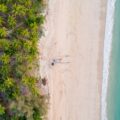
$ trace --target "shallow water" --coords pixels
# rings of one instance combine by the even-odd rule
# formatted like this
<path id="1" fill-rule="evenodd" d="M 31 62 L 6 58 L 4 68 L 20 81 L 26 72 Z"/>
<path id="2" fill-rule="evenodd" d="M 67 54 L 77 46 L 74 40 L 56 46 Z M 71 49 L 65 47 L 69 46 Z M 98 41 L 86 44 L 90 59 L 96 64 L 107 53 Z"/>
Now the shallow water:
<path id="1" fill-rule="evenodd" d="M 108 120 L 120 120 L 120 0 L 116 0 L 115 10 L 114 21 L 113 35 L 112 44 L 112 49 L 111 58 L 110 67 L 109 80 L 108 93 L 107 102 L 108 102 L 107 106 L 108 116 Z"/>

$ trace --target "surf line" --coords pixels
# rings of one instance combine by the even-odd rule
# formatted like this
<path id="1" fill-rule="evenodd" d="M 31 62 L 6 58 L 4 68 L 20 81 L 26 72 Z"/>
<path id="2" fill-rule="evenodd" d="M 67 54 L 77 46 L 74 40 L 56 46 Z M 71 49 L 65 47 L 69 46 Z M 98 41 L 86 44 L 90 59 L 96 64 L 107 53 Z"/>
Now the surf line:
<path id="1" fill-rule="evenodd" d="M 108 120 L 107 113 L 107 95 L 108 81 L 109 75 L 110 59 L 112 47 L 112 40 L 113 34 L 114 18 L 115 6 L 116 0 L 108 0 L 107 7 L 106 21 L 105 32 L 104 45 L 104 49 L 103 64 L 103 72 L 102 87 L 101 103 L 101 120 Z"/>

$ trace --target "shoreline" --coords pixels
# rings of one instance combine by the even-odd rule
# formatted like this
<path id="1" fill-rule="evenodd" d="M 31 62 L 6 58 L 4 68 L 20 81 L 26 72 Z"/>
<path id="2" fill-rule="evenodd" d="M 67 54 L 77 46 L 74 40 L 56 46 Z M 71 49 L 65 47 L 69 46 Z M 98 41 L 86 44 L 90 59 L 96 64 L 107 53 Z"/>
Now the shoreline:
<path id="1" fill-rule="evenodd" d="M 48 32 L 47 33 L 45 38 L 43 38 L 41 47 L 44 58 L 43 62 L 41 63 L 42 69 L 41 67 L 42 76 L 48 77 L 48 83 L 50 91 L 50 109 L 48 115 L 48 120 L 76 120 L 81 119 L 88 120 L 100 120 L 101 110 L 100 112 L 101 101 L 100 97 L 101 97 L 102 73 L 102 62 L 103 50 L 100 48 L 103 48 L 103 39 L 104 35 L 105 17 L 106 1 L 98 2 L 94 1 L 90 4 L 88 0 L 77 2 L 79 1 L 71 1 L 71 3 L 68 1 L 58 2 L 55 0 L 49 0 L 49 9 L 47 19 L 46 28 Z M 69 53 L 71 57 L 67 60 L 72 63 L 66 65 L 60 64 L 56 65 L 53 67 L 50 66 L 50 61 L 54 58 L 61 56 L 64 56 Z M 94 16 L 92 12 L 95 14 L 95 20 L 91 17 Z M 77 6 L 73 10 L 71 9 L 73 6 Z M 92 27 L 96 29 L 91 32 Z M 97 12 L 93 12 L 96 7 Z M 90 17 L 90 22 L 86 20 Z M 83 11 L 84 6 L 86 9 L 86 11 Z M 73 15 L 75 11 L 76 15 Z M 85 36 L 87 32 L 88 36 Z M 96 5 L 94 9 L 94 4 Z M 72 80 L 77 80 L 73 82 Z M 97 69 L 97 72 L 94 71 Z M 79 35 L 81 32 L 81 36 Z M 80 40 L 84 39 L 84 41 Z M 81 66 L 81 68 L 78 67 Z"/>
<path id="2" fill-rule="evenodd" d="M 108 0 L 107 7 L 106 23 L 105 31 L 104 46 L 104 55 L 103 60 L 104 58 L 103 65 L 103 77 L 102 86 L 102 90 L 101 105 L 101 116 L 102 120 L 108 120 L 107 113 L 107 100 L 106 102 L 107 96 L 108 83 L 109 79 L 108 81 L 109 77 L 109 69 L 110 59 L 112 47 L 112 36 L 114 21 L 114 16 L 115 4 L 116 0 Z"/>

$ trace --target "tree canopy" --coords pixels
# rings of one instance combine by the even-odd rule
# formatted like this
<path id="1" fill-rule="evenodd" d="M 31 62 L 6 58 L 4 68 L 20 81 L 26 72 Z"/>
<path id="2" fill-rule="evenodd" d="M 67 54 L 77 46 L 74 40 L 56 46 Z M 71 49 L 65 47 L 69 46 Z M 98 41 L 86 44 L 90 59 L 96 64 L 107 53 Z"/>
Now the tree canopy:
<path id="1" fill-rule="evenodd" d="M 46 112 L 46 108 L 45 97 L 41 95 L 40 90 L 37 86 L 40 80 L 40 75 L 36 76 L 34 72 L 39 70 L 38 57 L 39 52 L 38 49 L 37 45 L 43 29 L 43 25 L 45 20 L 45 16 L 43 14 L 45 6 L 44 1 L 45 0 L 0 0 L 0 120 L 41 120 L 43 119 Z"/>

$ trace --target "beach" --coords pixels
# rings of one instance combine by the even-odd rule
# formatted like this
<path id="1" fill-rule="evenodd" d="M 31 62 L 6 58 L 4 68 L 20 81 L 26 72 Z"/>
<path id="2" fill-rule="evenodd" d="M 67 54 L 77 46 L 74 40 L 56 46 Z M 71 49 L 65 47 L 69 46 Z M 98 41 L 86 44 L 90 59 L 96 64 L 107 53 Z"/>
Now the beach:
<path id="1" fill-rule="evenodd" d="M 102 84 L 103 62 L 103 53 L 104 39 L 105 29 L 106 7 L 107 1 L 105 0 L 63 0 L 49 0 L 45 28 L 45 36 L 42 38 L 40 47 L 41 57 L 41 76 L 47 78 L 50 97 L 50 104 L 48 114 L 48 120 L 101 120 L 101 94 Z M 60 60 L 53 65 L 50 64 L 54 60 Z"/>

